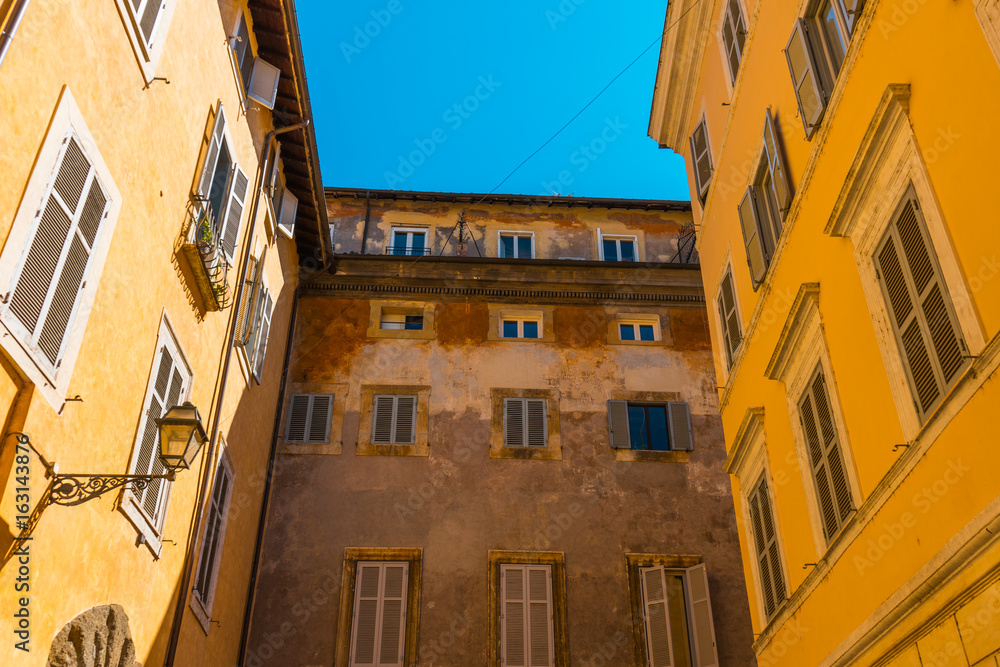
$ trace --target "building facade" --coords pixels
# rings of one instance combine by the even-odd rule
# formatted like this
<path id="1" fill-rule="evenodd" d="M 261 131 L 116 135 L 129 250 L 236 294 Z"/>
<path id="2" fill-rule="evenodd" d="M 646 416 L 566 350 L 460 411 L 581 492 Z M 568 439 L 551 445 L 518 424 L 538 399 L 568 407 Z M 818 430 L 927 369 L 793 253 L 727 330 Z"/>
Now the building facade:
<path id="1" fill-rule="evenodd" d="M 842 0 L 788 2 L 676 0 L 668 6 L 649 133 L 659 144 L 686 156 L 726 441 L 756 641 L 753 648 L 761 665 L 983 666 L 997 664 L 1000 561 L 996 410 L 1000 284 L 996 259 L 1000 230 L 981 221 L 994 185 L 988 164 L 1000 141 L 986 109 L 1000 98 L 1000 5 L 990 0 L 954 3 Z"/>
<path id="2" fill-rule="evenodd" d="M 0 420 L 3 426 L 0 454 L 0 605 L 3 665 L 234 665 L 238 652 L 260 510 L 292 306 L 299 272 L 322 267 L 326 219 L 310 116 L 294 11 L 291 1 L 132 0 L 35 2 L 10 0 L 0 3 L 0 108 L 4 117 L 0 194 Z M 164 480 L 155 420 L 185 400 L 196 405 L 209 438 L 190 468 Z M 155 477 L 122 486 L 122 474 Z"/>
<path id="3" fill-rule="evenodd" d="M 704 299 L 689 242 L 689 203 L 327 189 L 328 217 L 335 230 L 331 269 L 303 285 L 294 327 L 274 473 L 245 665 L 511 665 L 751 665 L 748 614 L 717 407 Z"/>

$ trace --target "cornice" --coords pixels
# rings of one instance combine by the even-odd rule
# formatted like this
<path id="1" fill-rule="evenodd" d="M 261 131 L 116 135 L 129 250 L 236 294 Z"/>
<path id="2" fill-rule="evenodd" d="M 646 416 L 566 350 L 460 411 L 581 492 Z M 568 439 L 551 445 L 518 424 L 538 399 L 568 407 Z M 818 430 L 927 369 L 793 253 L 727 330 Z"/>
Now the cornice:
<path id="1" fill-rule="evenodd" d="M 764 407 L 750 407 L 746 411 L 726 460 L 724 469 L 731 475 L 740 478 L 754 444 L 763 432 L 764 424 Z"/>
<path id="2" fill-rule="evenodd" d="M 813 314 L 818 313 L 820 287 L 819 283 L 806 283 L 801 285 L 787 317 L 765 373 L 769 379 L 783 381 L 790 361 Z"/>

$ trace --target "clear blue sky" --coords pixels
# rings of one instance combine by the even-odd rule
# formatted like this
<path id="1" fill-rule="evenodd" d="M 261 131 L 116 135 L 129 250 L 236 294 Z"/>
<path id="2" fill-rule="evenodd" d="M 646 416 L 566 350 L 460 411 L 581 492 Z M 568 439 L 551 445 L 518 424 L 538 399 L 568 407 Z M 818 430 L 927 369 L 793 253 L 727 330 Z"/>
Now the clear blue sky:
<path id="1" fill-rule="evenodd" d="M 326 186 L 457 192 L 488 192 L 560 128 L 661 34 L 667 0 L 524 0 L 457 2 L 422 0 L 296 0 L 320 152 L 323 181 Z M 682 159 L 646 136 L 659 47 L 658 42 L 574 122 L 495 191 L 499 193 L 540 194 L 686 200 L 689 196 Z"/>

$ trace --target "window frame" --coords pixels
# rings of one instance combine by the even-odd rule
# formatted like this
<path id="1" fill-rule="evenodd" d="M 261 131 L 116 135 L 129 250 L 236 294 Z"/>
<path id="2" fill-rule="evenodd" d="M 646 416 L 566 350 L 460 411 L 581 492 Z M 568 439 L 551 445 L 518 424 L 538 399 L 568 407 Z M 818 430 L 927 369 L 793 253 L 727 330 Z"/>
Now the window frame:
<path id="1" fill-rule="evenodd" d="M 515 397 L 503 397 L 503 447 L 508 448 L 514 447 L 521 448 L 548 448 L 548 422 L 547 417 L 548 407 L 546 398 Z M 542 404 L 542 445 L 531 445 L 531 422 L 529 416 L 530 402 L 537 404 L 540 400 Z M 521 404 L 521 426 L 520 445 L 510 443 L 508 435 L 511 426 L 510 422 L 511 410 L 507 408 L 515 403 Z"/>
<path id="2" fill-rule="evenodd" d="M 236 16 L 232 31 L 228 37 L 228 48 L 232 67 L 241 103 L 241 107 L 244 112 L 249 108 L 251 100 L 268 109 L 274 108 L 281 73 L 280 69 L 259 56 L 255 32 L 248 17 L 249 8 L 242 4 L 237 7 Z M 272 76 L 271 90 L 268 98 L 256 93 L 254 85 L 257 76 Z M 246 29 L 248 44 L 241 61 L 236 51 L 240 38 L 239 34 L 242 28 Z M 247 58 L 250 58 L 249 74 L 244 81 L 243 68 Z"/>
<path id="3" fill-rule="evenodd" d="M 744 341 L 746 333 L 740 310 L 740 303 L 731 258 L 727 258 L 723 265 L 722 277 L 719 281 L 715 296 L 717 327 L 719 338 L 722 344 L 720 351 L 722 355 L 720 359 L 722 372 L 719 376 L 728 380 L 741 357 L 742 350 L 745 348 Z M 734 350 L 728 339 L 729 331 L 728 322 L 729 316 L 735 316 L 741 337 Z M 719 307 L 724 298 L 723 290 L 727 277 L 732 288 L 733 298 L 733 308 L 731 312 L 725 312 L 724 308 Z"/>
<path id="4" fill-rule="evenodd" d="M 632 345 L 635 344 L 663 344 L 663 334 L 659 315 L 625 314 L 619 314 L 614 319 L 614 324 L 617 331 L 617 339 L 612 342 Z M 653 331 L 653 340 L 644 340 L 639 337 L 631 339 L 627 339 L 621 336 L 622 326 L 640 327 L 645 326 L 650 326 Z M 641 330 L 632 332 L 641 335 Z"/>
<path id="5" fill-rule="evenodd" d="M 725 70 L 729 74 L 725 78 L 730 94 L 734 90 L 741 71 L 749 37 L 749 18 L 741 0 L 725 0 L 725 4 L 722 10 L 716 36 Z M 733 3 L 737 7 L 739 14 L 738 18 L 743 27 L 744 42 L 739 51 L 737 69 L 733 71 L 730 59 L 729 47 L 726 43 L 725 32 L 727 19 L 732 22 L 734 30 L 734 37 L 738 35 L 736 19 L 731 17 Z"/>
<path id="6" fill-rule="evenodd" d="M 426 227 L 405 227 L 393 226 L 390 231 L 390 242 L 387 254 L 394 256 L 405 257 L 415 257 L 428 256 L 431 254 L 430 237 L 430 229 Z M 420 234 L 424 236 L 424 241 L 423 252 L 419 254 L 412 253 L 412 243 L 414 234 Z M 407 234 L 406 253 L 396 253 L 396 240 L 397 234 Z"/>
<path id="7" fill-rule="evenodd" d="M 369 304 L 369 323 L 366 336 L 370 338 L 424 339 L 429 340 L 436 338 L 435 319 L 436 302 L 410 301 L 387 301 L 371 300 Z M 423 319 L 423 329 L 383 329 L 381 326 L 383 310 L 396 311 L 414 315 L 421 315 Z"/>
<path id="8" fill-rule="evenodd" d="M 94 304 L 122 205 L 122 197 L 86 124 L 68 86 L 64 86 L 26 184 L 0 257 L 0 289 L 4 290 L 0 311 L 0 331 L 7 335 L 0 336 L 0 346 L 16 367 L 27 377 L 55 411 L 61 412 Z M 29 343 L 23 326 L 9 310 L 11 296 L 20 277 L 27 254 L 38 229 L 41 213 L 51 195 L 69 136 L 75 136 L 79 147 L 89 161 L 107 199 L 104 215 L 81 281 L 85 283 L 79 290 L 61 340 L 60 351 L 55 366 Z"/>
<path id="9" fill-rule="evenodd" d="M 974 9 L 977 18 L 983 31 L 985 37 L 999 66 L 1000 64 L 1000 3 L 995 0 L 975 0 Z"/>
<path id="10" fill-rule="evenodd" d="M 491 419 L 490 444 L 489 458 L 497 459 L 563 460 L 560 434 L 559 390 L 554 389 L 500 388 L 490 388 Z M 546 429 L 545 446 L 506 446 L 506 411 L 507 399 L 545 399 L 545 412 L 544 421 Z"/>
<path id="11" fill-rule="evenodd" d="M 329 444 L 331 439 L 334 409 L 337 401 L 335 393 L 303 393 L 297 392 L 289 394 L 288 405 L 284 422 L 283 440 L 287 443 L 312 445 L 321 444 Z M 303 438 L 291 438 L 292 424 L 296 403 L 300 403 L 304 396 L 306 401 L 306 412 L 303 418 Z M 310 434 L 313 427 L 313 416 L 325 413 L 324 435 L 322 439 L 313 439 Z M 325 408 L 318 403 L 323 399 L 329 398 L 329 402 Z M 316 412 L 317 408 L 320 412 Z"/>
<path id="12" fill-rule="evenodd" d="M 355 451 L 355 455 L 390 456 L 408 456 L 425 457 L 429 456 L 428 424 L 431 386 L 421 385 L 361 384 L 360 423 L 358 429 L 358 438 Z M 409 443 L 374 443 L 376 398 L 382 396 L 411 396 L 416 397 L 415 415 L 413 429 L 413 441 Z M 397 401 L 393 403 L 396 411 Z M 395 434 L 393 425 L 393 439 Z"/>
<path id="13" fill-rule="evenodd" d="M 691 152 L 691 159 L 693 179 L 695 185 L 697 200 L 704 205 L 713 179 L 715 168 L 707 122 L 707 115 L 704 110 L 699 121 L 689 136 L 689 148 Z M 704 137 L 705 148 L 704 155 L 708 164 L 708 174 L 706 180 L 702 182 L 699 169 L 699 156 L 697 152 L 695 136 L 700 130 Z"/>
<path id="14" fill-rule="evenodd" d="M 536 259 L 535 233 L 531 231 L 505 230 L 498 230 L 497 235 L 498 244 L 497 247 L 497 257 L 504 259 Z M 518 245 L 516 241 L 519 238 L 530 238 L 530 257 L 519 257 Z M 508 257 L 503 255 L 503 238 L 506 236 L 515 238 L 514 249 L 514 256 Z"/>
<path id="15" fill-rule="evenodd" d="M 193 195 L 200 209 L 199 213 L 211 212 L 214 220 L 215 212 L 212 207 L 211 197 L 213 186 L 219 179 L 219 159 L 223 145 L 230 159 L 230 163 L 225 180 L 220 208 L 213 233 L 218 232 L 218 237 L 213 239 L 214 250 L 219 253 L 229 267 L 236 266 L 244 218 L 252 195 L 249 177 L 240 165 L 224 106 L 221 99 L 217 105 L 209 130 L 207 142 L 198 172 Z M 230 231 L 231 208 L 234 204 L 241 208 L 235 232 Z M 243 180 L 245 191 L 241 200 L 236 191 L 241 176 Z M 210 179 L 208 176 L 209 161 L 213 161 Z M 226 241 L 231 235 L 232 239 L 230 250 Z"/>
<path id="16" fill-rule="evenodd" d="M 219 522 L 217 541 L 218 548 L 214 553 L 209 577 L 207 598 L 203 598 L 197 587 L 197 583 L 205 558 L 208 535 L 211 528 L 211 521 L 206 520 L 193 578 L 189 605 L 206 635 L 210 634 L 211 618 L 222 559 L 229 516 L 229 512 L 236 478 L 235 469 L 225 442 L 223 442 L 216 468 L 216 472 L 209 501 L 209 516 L 215 507 L 215 493 L 219 483 L 219 475 L 223 473 L 227 476 L 227 489 L 220 508 L 218 508 Z"/>
<path id="17" fill-rule="evenodd" d="M 640 263 L 644 261 L 640 254 L 639 240 L 638 235 L 622 234 L 604 234 L 599 227 L 597 230 L 598 242 L 598 253 L 599 261 L 606 261 L 619 263 L 632 264 Z M 621 244 L 623 241 L 633 243 L 634 260 L 630 262 L 625 260 L 621 259 Z M 616 249 L 619 259 L 610 260 L 605 258 L 604 245 L 604 241 L 612 241 L 616 242 Z"/>
<path id="18" fill-rule="evenodd" d="M 146 88 L 152 85 L 163 50 L 176 5 L 176 0 L 145 0 L 141 6 L 144 10 L 150 2 L 158 2 L 162 4 L 154 25 L 152 35 L 152 41 L 147 41 L 141 31 L 141 21 L 140 10 L 135 9 L 129 0 L 115 0 L 121 19 L 141 72 Z"/>
<path id="19" fill-rule="evenodd" d="M 540 315 L 515 315 L 501 316 L 499 338 L 506 340 L 528 340 L 535 341 L 543 339 L 543 317 Z M 533 337 L 526 337 L 524 334 L 525 323 L 535 323 L 537 326 L 537 331 L 538 335 Z M 503 326 L 509 322 L 515 323 L 517 328 L 517 336 L 506 336 L 504 332 L 505 326 Z"/>

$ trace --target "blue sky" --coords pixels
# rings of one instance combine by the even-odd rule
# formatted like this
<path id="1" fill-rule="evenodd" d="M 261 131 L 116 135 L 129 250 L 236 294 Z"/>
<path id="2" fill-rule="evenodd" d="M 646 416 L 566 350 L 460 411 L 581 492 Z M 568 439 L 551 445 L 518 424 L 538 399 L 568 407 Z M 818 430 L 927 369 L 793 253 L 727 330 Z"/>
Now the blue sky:
<path id="1" fill-rule="evenodd" d="M 548 139 L 661 34 L 667 0 L 636 0 L 626 3 L 597 0 L 521 0 L 462 2 L 434 2 L 430 0 L 297 0 L 297 6 L 325 186 L 383 189 L 514 193 L 662 199 L 689 199 L 683 160 L 645 136 L 659 50 L 658 42 L 563 132 L 501 185 L 503 178 Z"/>

